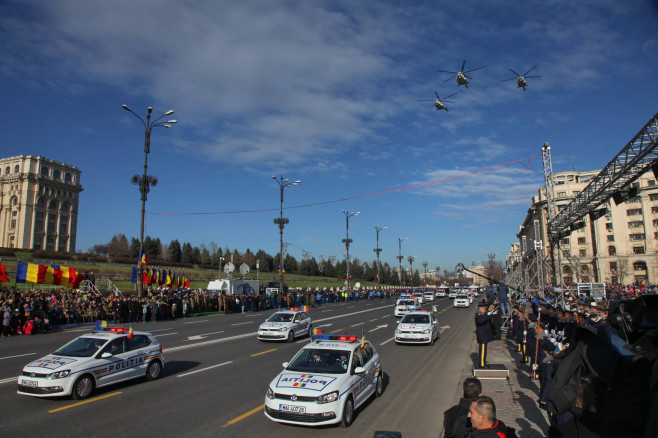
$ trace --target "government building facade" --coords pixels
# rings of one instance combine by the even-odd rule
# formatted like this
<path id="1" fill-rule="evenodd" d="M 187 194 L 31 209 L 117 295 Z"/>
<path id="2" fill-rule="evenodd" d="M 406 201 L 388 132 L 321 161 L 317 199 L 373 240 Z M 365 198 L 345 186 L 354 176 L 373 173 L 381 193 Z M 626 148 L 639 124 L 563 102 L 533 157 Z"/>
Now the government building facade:
<path id="1" fill-rule="evenodd" d="M 80 181 L 81 171 L 74 166 L 38 156 L 22 155 L 0 159 L 0 247 L 30 249 L 67 252 L 75 252 L 79 194 L 83 190 Z"/>
<path id="2" fill-rule="evenodd" d="M 627 284 L 643 282 L 658 283 L 658 185 L 653 172 L 649 171 L 642 175 L 630 185 L 636 190 L 634 196 L 621 202 L 611 199 L 597 208 L 602 212 L 598 215 L 588 215 L 582 219 L 581 227 L 574 230 L 560 241 L 562 275 L 564 283 L 585 282 L 607 282 Z M 547 233 L 548 215 L 546 188 L 542 186 L 534 197 L 517 234 L 518 242 L 512 243 L 510 252 L 506 258 L 508 272 L 515 264 L 519 268 L 525 244 L 525 263 L 531 263 L 529 283 L 535 286 L 537 281 L 537 258 L 533 255 L 532 260 L 528 262 L 528 254 L 538 252 L 541 256 L 543 284 L 552 283 L 551 248 Z M 556 206 L 559 211 L 571 202 L 601 171 L 596 170 L 587 172 L 570 171 L 553 174 Z"/>

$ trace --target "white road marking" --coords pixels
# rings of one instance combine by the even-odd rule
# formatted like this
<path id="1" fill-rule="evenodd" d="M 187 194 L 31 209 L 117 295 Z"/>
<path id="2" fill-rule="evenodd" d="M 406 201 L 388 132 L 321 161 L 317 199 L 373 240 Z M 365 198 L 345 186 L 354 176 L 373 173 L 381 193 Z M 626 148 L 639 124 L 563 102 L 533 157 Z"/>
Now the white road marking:
<path id="1" fill-rule="evenodd" d="M 214 334 L 222 333 L 225 331 L 217 331 L 219 332 L 214 332 L 202 334 L 198 335 L 188 336 L 186 340 L 199 340 L 203 339 L 208 336 Z"/>
<path id="2" fill-rule="evenodd" d="M 380 346 L 384 345 L 393 340 L 394 340 L 394 337 L 391 338 L 379 344 Z"/>
<path id="3" fill-rule="evenodd" d="M 329 309 L 327 310 L 320 311 L 323 313 L 326 312 L 330 312 L 334 310 L 332 309 Z"/>
<path id="4" fill-rule="evenodd" d="M 355 324 L 350 327 L 354 327 L 365 324 L 365 322 L 361 322 L 356 324 Z"/>
<path id="5" fill-rule="evenodd" d="M 38 354 L 36 353 L 28 353 L 24 354 L 14 355 L 12 356 L 0 357 L 0 360 L 5 359 L 19 357 L 33 355 Z"/>
<path id="6" fill-rule="evenodd" d="M 247 333 L 230 337 L 211 340 L 196 343 L 167 348 L 163 349 L 163 353 L 165 353 L 177 351 L 202 346 L 212 345 L 213 344 L 226 342 L 234 340 L 241 339 L 249 337 L 257 337 L 257 332 L 253 332 L 251 333 Z"/>
<path id="7" fill-rule="evenodd" d="M 13 377 L 0 380 L 0 384 L 9 383 L 16 383 L 19 376 L 15 376 L 17 377 Z"/>
<path id="8" fill-rule="evenodd" d="M 147 331 L 150 332 L 152 333 L 155 332 L 170 330 L 173 328 L 161 328 L 163 329 L 149 330 Z"/>
<path id="9" fill-rule="evenodd" d="M 357 306 L 353 305 L 351 306 L 346 307 L 348 308 L 353 308 Z"/>
<path id="10" fill-rule="evenodd" d="M 159 333 L 158 338 L 166 336 L 178 334 L 178 332 L 172 332 L 170 333 L 160 334 Z"/>
<path id="11" fill-rule="evenodd" d="M 250 324 L 254 322 L 252 321 L 248 321 L 246 322 L 238 323 L 230 324 L 233 326 L 248 324 Z"/>
<path id="12" fill-rule="evenodd" d="M 369 330 L 369 334 L 371 332 L 373 332 L 382 328 L 387 328 L 388 326 L 388 324 L 384 324 L 386 325 L 375 326 L 377 327 L 371 330 Z"/>
<path id="13" fill-rule="evenodd" d="M 316 326 L 316 328 L 325 327 L 327 327 L 333 325 L 333 323 L 328 323 L 330 324 L 325 324 Z"/>
<path id="14" fill-rule="evenodd" d="M 180 374 L 176 377 L 182 377 L 190 375 L 208 370 L 226 365 L 232 363 L 232 361 L 228 361 L 230 362 L 226 362 L 208 367 L 201 369 L 193 371 L 186 373 Z"/>
<path id="15" fill-rule="evenodd" d="M 201 320 L 197 321 L 192 321 L 186 322 L 183 324 L 192 324 L 204 322 L 208 322 L 210 320 Z"/>

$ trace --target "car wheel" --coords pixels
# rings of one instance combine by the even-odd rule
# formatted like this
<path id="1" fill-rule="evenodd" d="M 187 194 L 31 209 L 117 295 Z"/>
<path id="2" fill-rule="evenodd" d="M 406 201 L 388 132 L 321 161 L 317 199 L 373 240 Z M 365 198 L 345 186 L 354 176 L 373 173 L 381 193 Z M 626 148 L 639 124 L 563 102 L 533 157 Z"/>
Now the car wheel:
<path id="1" fill-rule="evenodd" d="M 435 338 L 434 337 L 432 334 L 430 337 L 429 345 L 432 346 L 434 343 Z"/>
<path id="2" fill-rule="evenodd" d="M 314 330 L 312 326 L 310 326 L 308 332 L 309 339 L 310 338 L 314 337 L 313 336 L 313 334 Z"/>
<path id="3" fill-rule="evenodd" d="M 380 370 L 376 383 L 376 389 L 375 393 L 376 397 L 380 397 L 383 393 L 384 390 L 383 385 L 382 371 Z"/>
<path id="4" fill-rule="evenodd" d="M 288 333 L 287 341 L 291 343 L 294 341 L 294 331 L 291 329 Z"/>
<path id="5" fill-rule="evenodd" d="M 92 377 L 88 375 L 83 375 L 77 379 L 73 387 L 72 394 L 71 394 L 73 399 L 80 400 L 85 399 L 89 397 L 93 391 L 94 387 L 94 381 Z"/>
<path id="6" fill-rule="evenodd" d="M 154 360 L 148 365 L 146 376 L 147 380 L 152 381 L 158 379 L 160 375 L 162 370 L 162 366 L 160 362 L 158 360 Z"/>
<path id="7" fill-rule="evenodd" d="M 346 401 L 344 407 L 343 411 L 342 424 L 343 427 L 349 427 L 353 423 L 354 417 L 354 403 L 351 395 Z"/>

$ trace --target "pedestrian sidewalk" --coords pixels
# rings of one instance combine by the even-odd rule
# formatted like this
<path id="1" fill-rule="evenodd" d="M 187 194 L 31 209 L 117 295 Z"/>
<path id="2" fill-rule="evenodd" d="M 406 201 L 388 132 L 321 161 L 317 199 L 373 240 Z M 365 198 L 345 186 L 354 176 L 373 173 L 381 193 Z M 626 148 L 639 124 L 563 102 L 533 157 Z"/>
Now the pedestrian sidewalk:
<path id="1" fill-rule="evenodd" d="M 482 379 L 483 394 L 492 397 L 496 406 L 497 417 L 509 427 L 515 428 L 518 438 L 537 438 L 547 436 L 549 423 L 546 410 L 540 408 L 538 402 L 539 382 L 529 377 L 530 367 L 526 364 L 520 364 L 521 354 L 516 352 L 516 345 L 513 340 L 506 339 L 507 335 L 503 331 L 502 340 L 496 340 L 488 344 L 487 364 L 504 364 L 509 371 L 509 379 Z M 461 396 L 462 383 L 468 377 L 473 377 L 473 367 L 478 361 L 478 345 L 473 335 L 470 352 L 466 359 L 453 405 L 458 403 Z"/>

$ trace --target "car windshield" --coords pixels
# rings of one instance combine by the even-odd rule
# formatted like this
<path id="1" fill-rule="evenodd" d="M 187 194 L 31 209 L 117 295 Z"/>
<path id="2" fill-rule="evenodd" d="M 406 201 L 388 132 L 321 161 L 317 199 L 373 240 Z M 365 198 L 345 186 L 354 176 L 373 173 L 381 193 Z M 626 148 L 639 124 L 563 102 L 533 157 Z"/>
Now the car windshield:
<path id="1" fill-rule="evenodd" d="M 399 305 L 406 306 L 415 305 L 415 301 L 411 300 L 401 300 L 399 303 Z"/>
<path id="2" fill-rule="evenodd" d="M 468 297 L 467 295 L 463 294 L 459 294 L 457 297 L 457 298 L 462 299 L 467 299 Z"/>
<path id="3" fill-rule="evenodd" d="M 288 322 L 292 321 L 294 314 L 290 313 L 276 313 L 272 315 L 265 321 L 272 322 Z"/>
<path id="4" fill-rule="evenodd" d="M 349 367 L 349 358 L 350 352 L 346 350 L 338 350 L 322 349 L 306 348 L 299 351 L 285 369 L 289 371 L 339 374 L 346 373 Z"/>
<path id="5" fill-rule="evenodd" d="M 68 343 L 53 353 L 55 355 L 73 357 L 91 357 L 108 341 L 104 339 L 85 337 L 80 337 Z"/>
<path id="6" fill-rule="evenodd" d="M 419 315 L 407 314 L 402 318 L 401 323 L 407 323 L 424 324 L 428 324 L 429 322 L 429 316 L 427 315 Z"/>

